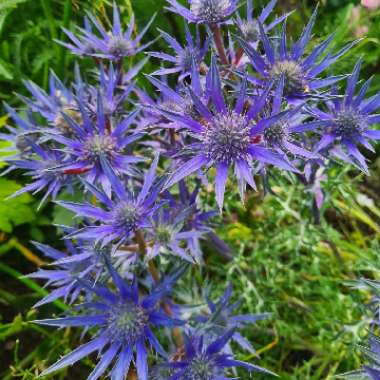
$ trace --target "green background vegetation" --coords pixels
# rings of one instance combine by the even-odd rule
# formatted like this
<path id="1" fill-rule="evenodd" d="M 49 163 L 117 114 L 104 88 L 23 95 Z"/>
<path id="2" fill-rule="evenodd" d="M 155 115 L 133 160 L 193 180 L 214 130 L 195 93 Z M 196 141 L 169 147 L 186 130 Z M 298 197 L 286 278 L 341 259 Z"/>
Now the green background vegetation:
<path id="1" fill-rule="evenodd" d="M 274 317 L 245 331 L 260 355 L 260 364 L 278 373 L 281 379 L 298 380 L 332 379 L 334 375 L 360 367 L 360 357 L 356 345 L 366 333 L 367 312 L 363 306 L 370 296 L 351 288 L 352 281 L 361 277 L 380 278 L 379 236 L 380 208 L 380 149 L 376 154 L 367 155 L 372 162 L 371 177 L 367 178 L 355 170 L 341 166 L 332 168 L 323 184 L 326 197 L 321 226 L 313 225 L 310 215 L 311 189 L 306 189 L 291 178 L 276 176 L 271 180 L 274 194 L 265 197 L 260 193 L 252 193 L 244 208 L 236 196 L 230 196 L 220 235 L 234 248 L 235 256 L 233 262 L 220 265 L 220 258 L 211 251 L 207 259 L 207 272 L 214 295 L 219 295 L 226 280 L 233 282 L 237 297 L 242 297 L 242 312 L 272 312 Z M 57 231 L 50 223 L 65 220 L 66 214 L 50 204 L 37 212 L 38 199 L 27 194 L 10 201 L 4 200 L 25 182 L 21 172 L 16 172 L 0 180 L 0 379 L 5 380 L 17 378 L 32 380 L 47 360 L 51 362 L 78 344 L 79 334 L 69 329 L 59 331 L 34 325 L 27 321 L 60 313 L 65 307 L 60 301 L 35 311 L 31 306 L 46 292 L 38 283 L 20 276 L 35 270 L 44 260 L 33 250 L 30 239 L 57 245 Z M 60 28 L 81 24 L 85 9 L 96 10 L 103 22 L 107 22 L 110 0 L 0 0 L 0 98 L 17 107 L 20 103 L 14 92 L 25 93 L 22 80 L 29 79 L 46 88 L 50 69 L 70 81 L 75 58 L 52 40 L 64 38 Z M 340 0 L 326 0 L 321 3 L 314 39 L 318 40 L 335 31 L 337 48 L 364 32 L 366 38 L 334 68 L 338 73 L 349 73 L 359 55 L 364 57 L 364 76 L 376 75 L 372 91 L 380 91 L 380 10 L 371 12 L 359 8 L 355 2 Z M 156 10 L 159 15 L 146 38 L 154 39 L 157 26 L 178 36 L 182 29 L 182 20 L 162 10 L 165 0 L 118 0 L 126 22 L 133 9 L 139 26 L 144 25 Z M 296 37 L 317 3 L 313 1 L 278 1 L 277 13 L 298 7 L 289 24 L 289 33 Z M 50 377 L 56 379 L 83 379 L 93 363 L 89 358 L 76 367 Z M 194 277 L 194 285 L 202 285 L 204 276 L 198 271 Z M 6 114 L 0 110 L 0 130 L 7 122 Z M 258 361 L 241 351 L 240 359 Z M 144 72 L 151 72 L 154 62 L 144 67 Z M 155 48 L 164 49 L 163 41 L 158 41 Z M 91 63 L 82 59 L 81 66 L 85 67 Z"/>

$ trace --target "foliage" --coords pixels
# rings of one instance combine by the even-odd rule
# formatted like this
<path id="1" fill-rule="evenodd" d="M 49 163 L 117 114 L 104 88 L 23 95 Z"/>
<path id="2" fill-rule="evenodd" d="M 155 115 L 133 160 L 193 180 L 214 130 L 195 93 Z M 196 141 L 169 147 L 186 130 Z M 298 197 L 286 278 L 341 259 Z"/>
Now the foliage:
<path id="1" fill-rule="evenodd" d="M 243 207 L 234 195 L 227 195 L 227 217 L 218 222 L 218 233 L 232 246 L 235 256 L 231 263 L 220 266 L 220 257 L 212 254 L 208 258 L 210 280 L 213 284 L 212 294 L 216 297 L 222 293 L 225 280 L 231 281 L 244 302 L 242 311 L 252 313 L 273 312 L 272 319 L 246 330 L 262 358 L 259 364 L 278 373 L 282 379 L 301 380 L 331 379 L 334 375 L 360 367 L 361 357 L 355 346 L 366 333 L 366 320 L 360 305 L 369 300 L 367 291 L 359 294 L 351 289 L 347 282 L 363 276 L 378 278 L 379 274 L 371 264 L 379 255 L 379 231 L 380 215 L 378 189 L 379 168 L 374 163 L 371 178 L 367 180 L 346 168 L 334 166 L 323 184 L 326 197 L 321 226 L 314 226 L 310 217 L 311 196 L 305 196 L 304 188 L 290 178 L 276 177 L 272 184 L 272 195 L 250 193 Z M 0 178 L 0 247 L 2 280 L 0 286 L 0 300 L 4 305 L 1 314 L 0 339 L 4 344 L 0 351 L 2 355 L 2 378 L 35 379 L 43 360 L 52 362 L 62 353 L 79 344 L 80 336 L 69 328 L 52 333 L 51 329 L 34 325 L 27 321 L 60 313 L 62 306 L 59 302 L 38 311 L 28 309 L 45 293 L 35 280 L 19 278 L 21 274 L 32 272 L 42 259 L 30 247 L 30 239 L 57 242 L 57 231 L 46 227 L 53 218 L 51 208 L 47 207 L 36 213 L 37 200 L 28 195 L 5 201 L 26 180 L 17 173 L 9 179 Z M 18 100 L 12 95 L 13 91 L 25 93 L 21 80 L 29 78 L 46 88 L 50 66 L 64 78 L 71 78 L 74 59 L 65 49 L 52 42 L 52 38 L 62 39 L 61 26 L 71 27 L 82 21 L 83 9 L 97 9 L 106 21 L 109 1 L 86 2 L 50 0 L 5 0 L 0 5 L 0 97 L 18 107 Z M 354 4 L 328 1 L 319 8 L 323 16 L 318 21 L 316 40 L 321 40 L 333 31 L 337 32 L 337 49 L 363 25 L 368 26 L 367 39 L 363 41 L 340 63 L 339 72 L 349 72 L 358 54 L 365 57 L 363 70 L 366 76 L 379 71 L 379 43 L 378 30 L 380 11 L 369 13 L 363 9 L 354 23 L 350 23 Z M 137 25 L 145 25 L 154 9 L 160 10 L 165 1 L 119 1 L 128 18 L 132 8 L 139 17 Z M 153 40 L 157 26 L 179 36 L 182 27 L 180 19 L 165 12 L 155 22 L 147 38 Z M 306 16 L 310 15 L 315 4 L 309 1 L 289 26 L 293 35 L 297 35 Z M 94 365 L 89 358 L 79 367 L 54 378 L 83 378 Z M 56 221 L 68 221 L 72 217 L 56 207 L 53 215 Z M 201 287 L 204 282 L 202 274 L 194 273 L 194 283 Z M 373 93 L 380 90 L 380 79 L 376 76 L 372 89 Z M 239 359 L 250 361 L 254 356 L 239 351 Z M 156 51 L 165 46 L 161 39 L 155 44 Z M 143 72 L 152 72 L 153 65 L 148 63 Z M 20 14 L 30 15 L 24 19 Z M 146 80 L 138 79 L 148 86 Z"/>

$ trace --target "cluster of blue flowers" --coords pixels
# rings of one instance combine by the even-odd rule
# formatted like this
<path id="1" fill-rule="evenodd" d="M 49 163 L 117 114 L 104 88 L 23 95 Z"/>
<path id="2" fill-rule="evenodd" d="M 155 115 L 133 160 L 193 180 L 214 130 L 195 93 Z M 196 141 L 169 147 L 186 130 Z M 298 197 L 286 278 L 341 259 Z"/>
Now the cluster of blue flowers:
<path id="1" fill-rule="evenodd" d="M 52 261 L 48 269 L 41 269 L 29 276 L 46 280 L 52 291 L 36 307 L 61 298 L 74 307 L 70 313 L 59 318 L 35 321 L 44 325 L 64 327 L 82 327 L 92 339 L 60 359 L 40 375 L 46 375 L 70 365 L 97 351 L 99 360 L 88 379 L 95 380 L 107 373 L 113 380 L 123 380 L 134 370 L 138 379 L 222 380 L 237 376 L 237 367 L 252 371 L 270 372 L 256 365 L 236 360 L 233 345 L 254 353 L 253 345 L 239 332 L 243 327 L 265 318 L 267 314 L 235 315 L 230 285 L 219 301 L 213 303 L 206 294 L 205 306 L 193 314 L 176 296 L 175 285 L 204 262 L 202 241 L 207 241 L 223 255 L 230 255 L 229 249 L 212 230 L 211 218 L 219 213 L 204 202 L 201 189 L 210 181 L 214 182 L 216 204 L 222 213 L 227 182 L 235 177 L 239 196 L 244 200 L 248 187 L 257 190 L 256 178 L 262 178 L 261 185 L 266 191 L 269 172 L 281 170 L 293 173 L 307 185 L 316 188 L 316 173 L 336 161 L 344 161 L 368 173 L 367 163 L 358 146 L 373 150 L 371 142 L 380 139 L 380 132 L 372 127 L 379 122 L 380 94 L 366 98 L 371 79 L 359 86 L 360 59 L 351 74 L 323 75 L 359 41 L 353 41 L 337 52 L 330 48 L 334 35 L 315 46 L 308 46 L 317 14 L 316 10 L 295 43 L 287 38 L 286 25 L 289 14 L 273 17 L 276 0 L 271 0 L 261 13 L 253 9 L 252 0 L 247 0 L 246 13 L 238 0 L 189 0 L 188 8 L 173 0 L 167 0 L 167 10 L 182 16 L 185 22 L 185 40 L 183 44 L 163 30 L 158 35 L 169 45 L 166 52 L 145 52 L 152 61 L 159 60 L 163 66 L 146 77 L 154 91 L 145 91 L 135 80 L 148 58 L 125 70 L 128 59 L 145 50 L 156 41 L 142 42 L 154 18 L 139 33 L 132 15 L 127 30 L 123 33 L 118 7 L 113 5 L 113 28 L 107 31 L 94 15 L 88 13 L 83 26 L 74 32 L 64 30 L 70 42 L 60 42 L 74 54 L 92 59 L 97 68 L 95 80 L 86 80 L 76 66 L 74 83 L 66 85 L 51 72 L 48 92 L 29 82 L 24 83 L 32 96 L 21 98 L 27 108 L 22 116 L 7 104 L 6 109 L 18 127 L 11 127 L 0 137 L 11 142 L 15 155 L 7 158 L 9 171 L 23 169 L 32 180 L 15 194 L 44 192 L 41 203 L 50 198 L 76 215 L 77 225 L 64 227 L 66 252 L 37 243 L 36 247 Z M 60 201 L 58 195 L 81 190 L 82 198 L 76 202 Z M 316 205 L 322 204 L 322 191 L 316 191 Z"/>

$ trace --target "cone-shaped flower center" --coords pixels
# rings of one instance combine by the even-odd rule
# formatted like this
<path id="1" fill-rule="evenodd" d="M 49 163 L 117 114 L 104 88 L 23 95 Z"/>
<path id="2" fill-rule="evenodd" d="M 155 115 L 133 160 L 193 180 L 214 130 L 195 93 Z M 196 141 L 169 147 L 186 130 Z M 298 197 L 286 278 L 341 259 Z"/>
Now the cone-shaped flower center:
<path id="1" fill-rule="evenodd" d="M 247 152 L 250 142 L 250 138 L 249 134 L 250 130 L 247 120 L 244 116 L 239 115 L 232 111 L 226 114 L 220 114 L 215 116 L 211 121 L 207 123 L 203 141 L 205 146 L 207 157 L 215 162 L 221 162 L 229 164 L 234 161 L 247 158 Z"/>
<path id="2" fill-rule="evenodd" d="M 84 144 L 83 154 L 84 158 L 95 163 L 99 160 L 100 156 L 104 156 L 110 159 L 115 152 L 116 148 L 116 143 L 114 138 L 108 135 L 103 135 L 101 136 L 96 134 L 94 135 L 90 135 L 87 139 Z"/>
<path id="3" fill-rule="evenodd" d="M 243 22 L 240 26 L 241 32 L 244 38 L 250 42 L 255 42 L 259 40 L 260 33 L 258 21 L 254 19 L 254 20 Z"/>
<path id="4" fill-rule="evenodd" d="M 301 66 L 297 62 L 290 60 L 283 60 L 275 63 L 270 70 L 270 74 L 271 78 L 275 79 L 279 79 L 283 75 L 285 80 L 284 91 L 285 95 L 290 95 L 296 93 L 304 92 L 305 85 L 304 74 Z"/>
<path id="5" fill-rule="evenodd" d="M 158 226 L 155 231 L 157 241 L 161 243 L 162 244 L 167 244 L 171 242 L 172 238 L 172 232 L 169 226 L 168 226 L 162 225 L 164 226 Z"/>
<path id="6" fill-rule="evenodd" d="M 270 146 L 281 146 L 284 140 L 288 140 L 289 135 L 288 134 L 286 126 L 282 123 L 280 122 L 272 125 L 266 128 L 263 133 L 265 142 Z"/>
<path id="7" fill-rule="evenodd" d="M 113 219 L 114 224 L 118 227 L 123 229 L 127 232 L 135 231 L 138 227 L 139 215 L 138 211 L 135 205 L 131 203 L 123 202 L 115 209 Z"/>
<path id="8" fill-rule="evenodd" d="M 116 57 L 121 57 L 133 55 L 135 51 L 135 47 L 134 46 L 130 41 L 126 40 L 121 36 L 112 36 L 108 42 L 108 53 Z"/>
<path id="9" fill-rule="evenodd" d="M 60 113 L 58 113 L 53 123 L 55 127 L 65 135 L 69 136 L 73 134 L 73 130 L 69 123 L 64 117 L 61 112 L 62 112 L 71 118 L 76 124 L 81 125 L 83 121 L 82 117 L 80 112 L 71 106 L 67 105 L 62 108 L 62 109 Z"/>
<path id="10" fill-rule="evenodd" d="M 343 110 L 338 113 L 335 120 L 336 126 L 333 131 L 341 137 L 345 137 L 349 138 L 359 134 L 364 131 L 367 125 L 364 117 L 356 112 L 348 109 L 349 110 Z"/>
<path id="11" fill-rule="evenodd" d="M 191 362 L 186 372 L 185 373 L 184 380 L 211 380 L 215 379 L 214 365 L 212 361 L 206 357 L 195 357 Z"/>
<path id="12" fill-rule="evenodd" d="M 112 309 L 108 321 L 108 329 L 113 339 L 128 344 L 134 344 L 140 337 L 144 335 L 144 328 L 147 326 L 149 318 L 145 310 L 140 306 L 130 303 L 123 304 L 119 304 Z"/>
<path id="13" fill-rule="evenodd" d="M 209 23 L 215 23 L 220 21 L 224 19 L 227 15 L 227 13 L 231 5 L 231 0 L 192 0 L 190 8 L 191 13 L 198 19 L 207 21 Z"/>

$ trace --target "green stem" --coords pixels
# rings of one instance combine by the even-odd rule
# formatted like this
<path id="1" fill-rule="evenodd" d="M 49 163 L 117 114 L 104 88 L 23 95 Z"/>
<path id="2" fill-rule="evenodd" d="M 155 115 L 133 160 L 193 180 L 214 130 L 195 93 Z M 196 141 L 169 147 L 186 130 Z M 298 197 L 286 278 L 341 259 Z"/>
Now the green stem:
<path id="1" fill-rule="evenodd" d="M 34 291 L 39 295 L 43 297 L 49 294 L 47 291 L 28 278 L 25 277 L 19 272 L 3 263 L 0 262 L 0 271 L 7 274 L 12 277 L 15 278 L 21 282 L 29 288 Z M 64 303 L 58 300 L 54 301 L 52 303 L 62 310 L 67 310 L 68 308 Z"/>

